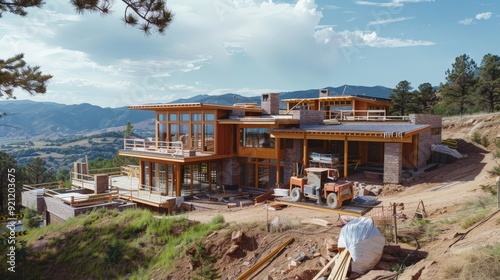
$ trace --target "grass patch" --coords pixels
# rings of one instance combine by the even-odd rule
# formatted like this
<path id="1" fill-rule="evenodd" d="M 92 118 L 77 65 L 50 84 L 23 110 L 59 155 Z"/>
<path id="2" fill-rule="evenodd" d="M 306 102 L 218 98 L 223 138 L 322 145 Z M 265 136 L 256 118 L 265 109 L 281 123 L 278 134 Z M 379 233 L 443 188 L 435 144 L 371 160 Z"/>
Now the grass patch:
<path id="1" fill-rule="evenodd" d="M 462 223 L 461 226 L 462 229 L 466 229 L 470 227 L 480 221 L 483 220 L 490 211 L 489 209 L 484 209 L 480 211 L 471 215 L 467 216 Z"/>
<path id="2" fill-rule="evenodd" d="M 425 219 L 420 220 L 418 219 L 413 219 L 409 224 L 407 229 L 408 231 L 406 234 L 413 237 L 420 243 L 424 243 L 432 241 L 437 239 L 437 236 L 441 233 L 442 229 L 435 223 L 433 223 L 429 220 Z M 407 243 L 411 243 L 414 241 L 408 238 Z"/>
<path id="3" fill-rule="evenodd" d="M 500 272 L 500 249 L 500 243 L 497 244 L 469 252 L 457 258 L 443 269 L 443 275 L 442 279 L 456 279 L 460 280 L 479 279 L 498 279 Z"/>
<path id="4" fill-rule="evenodd" d="M 95 279 L 151 279 L 153 275 L 158 274 L 164 275 L 165 271 L 173 271 L 177 260 L 184 254 L 185 250 L 197 242 L 203 241 L 208 234 L 226 226 L 222 215 L 215 216 L 210 223 L 204 224 L 188 220 L 186 216 L 179 216 L 155 218 L 149 210 L 139 209 L 126 210 L 121 213 L 115 210 L 97 209 L 89 213 L 70 219 L 65 222 L 31 230 L 27 236 L 23 237 L 32 250 L 29 255 L 30 269 L 34 272 L 31 279 L 38 279 L 42 276 L 50 278 L 59 275 L 72 275 L 76 278 Z M 57 267 L 51 276 L 52 270 L 46 271 L 52 267 Z M 38 249 L 33 252 L 33 245 L 37 245 Z M 43 240 L 38 240 L 41 235 Z"/>

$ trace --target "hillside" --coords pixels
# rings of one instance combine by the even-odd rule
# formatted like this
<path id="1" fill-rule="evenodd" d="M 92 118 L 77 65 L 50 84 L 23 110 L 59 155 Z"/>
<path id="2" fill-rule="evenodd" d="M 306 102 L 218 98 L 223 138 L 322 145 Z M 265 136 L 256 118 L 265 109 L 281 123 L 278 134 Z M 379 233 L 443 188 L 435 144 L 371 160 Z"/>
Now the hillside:
<path id="1" fill-rule="evenodd" d="M 325 249 L 325 240 L 337 240 L 342 222 L 340 215 L 315 210 L 290 207 L 277 211 L 269 211 L 261 204 L 240 208 L 229 208 L 223 203 L 209 203 L 180 217 L 174 228 L 163 219 L 156 221 L 142 212 L 117 214 L 95 213 L 85 217 L 80 217 L 63 225 L 54 225 L 34 231 L 27 236 L 30 268 L 34 272 L 42 273 L 42 278 L 60 279 L 69 277 L 91 279 L 125 277 L 131 279 L 194 279 L 203 275 L 219 275 L 223 279 L 232 279 L 244 272 L 287 239 L 294 238 L 293 242 L 261 269 L 256 272 L 254 279 L 311 279 L 321 268 L 329 253 Z M 389 278 L 420 280 L 429 279 L 498 279 L 500 265 L 500 213 L 496 208 L 495 179 L 487 172 L 496 164 L 487 148 L 469 141 L 474 131 L 487 138 L 491 144 L 500 130 L 500 113 L 456 118 L 444 118 L 443 123 L 443 138 L 459 138 L 458 150 L 467 157 L 419 175 L 416 179 L 405 185 L 386 185 L 377 199 L 387 208 L 392 203 L 398 203 L 398 223 L 401 227 L 401 239 L 398 246 L 388 240 L 393 247 L 375 269 L 365 276 L 358 278 L 353 273 L 350 279 L 382 279 L 383 275 L 393 275 Z M 428 216 L 422 220 L 412 220 L 421 200 Z M 321 219 L 331 222 L 330 226 L 322 227 L 300 222 L 309 219 Z M 290 261 L 302 252 L 307 253 L 302 265 L 290 268 Z M 188 227 L 204 225 L 208 226 L 196 238 Z M 241 241 L 235 241 L 234 236 L 238 232 L 244 232 Z M 270 233 L 266 231 L 266 224 L 272 220 Z M 406 268 L 397 275 L 398 267 Z M 377 217 L 377 211 L 368 216 Z M 419 242 L 416 249 L 413 238 Z M 323 259 L 313 255 L 318 252 Z"/>
<path id="2" fill-rule="evenodd" d="M 37 102 L 22 100 L 5 100 L 0 102 L 0 112 L 7 113 L 0 118 L 0 135 L 4 138 L 33 138 L 56 139 L 69 136 L 82 135 L 93 132 L 98 133 L 110 128 L 124 126 L 129 121 L 133 123 L 141 122 L 154 117 L 153 113 L 145 111 L 131 110 L 125 107 L 117 108 L 103 108 L 89 104 L 69 105 L 47 102 Z"/>

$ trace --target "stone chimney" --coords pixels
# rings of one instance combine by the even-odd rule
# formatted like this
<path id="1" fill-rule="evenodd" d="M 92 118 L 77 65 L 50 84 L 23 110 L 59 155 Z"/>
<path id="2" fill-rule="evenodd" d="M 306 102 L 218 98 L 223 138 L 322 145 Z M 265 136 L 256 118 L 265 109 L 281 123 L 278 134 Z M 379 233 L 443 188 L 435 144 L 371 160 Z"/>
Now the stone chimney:
<path id="1" fill-rule="evenodd" d="M 261 95 L 261 107 L 264 111 L 265 114 L 274 115 L 278 115 L 279 113 L 280 98 L 279 93 L 265 93 Z"/>
<path id="2" fill-rule="evenodd" d="M 326 97 L 330 96 L 330 90 L 328 89 L 320 89 L 319 92 L 319 97 Z"/>

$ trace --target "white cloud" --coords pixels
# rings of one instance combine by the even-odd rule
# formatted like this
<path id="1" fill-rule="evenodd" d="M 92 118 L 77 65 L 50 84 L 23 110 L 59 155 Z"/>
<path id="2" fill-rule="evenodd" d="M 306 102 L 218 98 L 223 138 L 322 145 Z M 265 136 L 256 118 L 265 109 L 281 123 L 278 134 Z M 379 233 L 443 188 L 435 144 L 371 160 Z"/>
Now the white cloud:
<path id="1" fill-rule="evenodd" d="M 318 43 L 329 44 L 336 44 L 342 47 L 349 47 L 364 46 L 382 48 L 408 47 L 419 46 L 430 46 L 435 44 L 434 42 L 417 40 L 403 40 L 395 38 L 389 38 L 379 37 L 377 33 L 373 31 L 346 31 L 336 32 L 331 27 L 316 31 L 315 37 Z"/>
<path id="2" fill-rule="evenodd" d="M 468 18 L 461 20 L 457 23 L 464 25 L 469 25 L 473 23 L 473 19 L 471 18 Z"/>
<path id="3" fill-rule="evenodd" d="M 382 20 L 372 21 L 368 23 L 369 26 L 376 25 L 384 25 L 396 22 L 399 22 L 409 20 L 415 18 L 413 17 L 400 17 L 398 18 L 393 18 Z"/>
<path id="4" fill-rule="evenodd" d="M 480 13 L 475 16 L 476 19 L 479 20 L 487 20 L 491 18 L 492 17 L 492 13 L 490 12 L 486 12 L 484 13 Z"/>
<path id="5" fill-rule="evenodd" d="M 356 1 L 355 3 L 359 5 L 371 6 L 386 7 L 401 7 L 405 5 L 407 3 L 413 3 L 430 2 L 434 2 L 434 0 L 392 0 L 389 2 L 385 2 L 379 3 L 381 2 L 363 1 Z"/>

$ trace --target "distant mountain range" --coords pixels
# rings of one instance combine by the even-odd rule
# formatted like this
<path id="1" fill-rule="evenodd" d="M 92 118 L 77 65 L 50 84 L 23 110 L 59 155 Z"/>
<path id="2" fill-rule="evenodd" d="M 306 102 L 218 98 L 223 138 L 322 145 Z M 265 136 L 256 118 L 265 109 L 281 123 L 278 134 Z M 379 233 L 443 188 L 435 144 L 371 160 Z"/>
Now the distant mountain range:
<path id="1" fill-rule="evenodd" d="M 69 105 L 47 102 L 37 102 L 26 100 L 1 100 L 0 105 L 0 138 L 42 138 L 53 139 L 79 135 L 85 135 L 113 131 L 123 131 L 128 120 L 134 124 L 134 130 L 154 130 L 154 113 L 150 111 L 130 110 L 126 107 L 114 108 L 104 108 L 86 103 L 77 105 Z M 235 103 L 255 103 L 260 104 L 260 96 L 247 97 L 236 94 L 229 93 L 217 96 L 209 95 L 199 95 L 189 98 L 176 100 L 170 103 L 206 103 L 224 105 L 231 105 Z M 371 87 L 349 86 L 331 87 L 324 88 L 330 90 L 330 95 L 363 95 L 387 99 L 392 89 L 380 86 Z M 297 91 L 280 93 L 280 99 L 310 98 L 319 96 L 319 89 Z"/>

